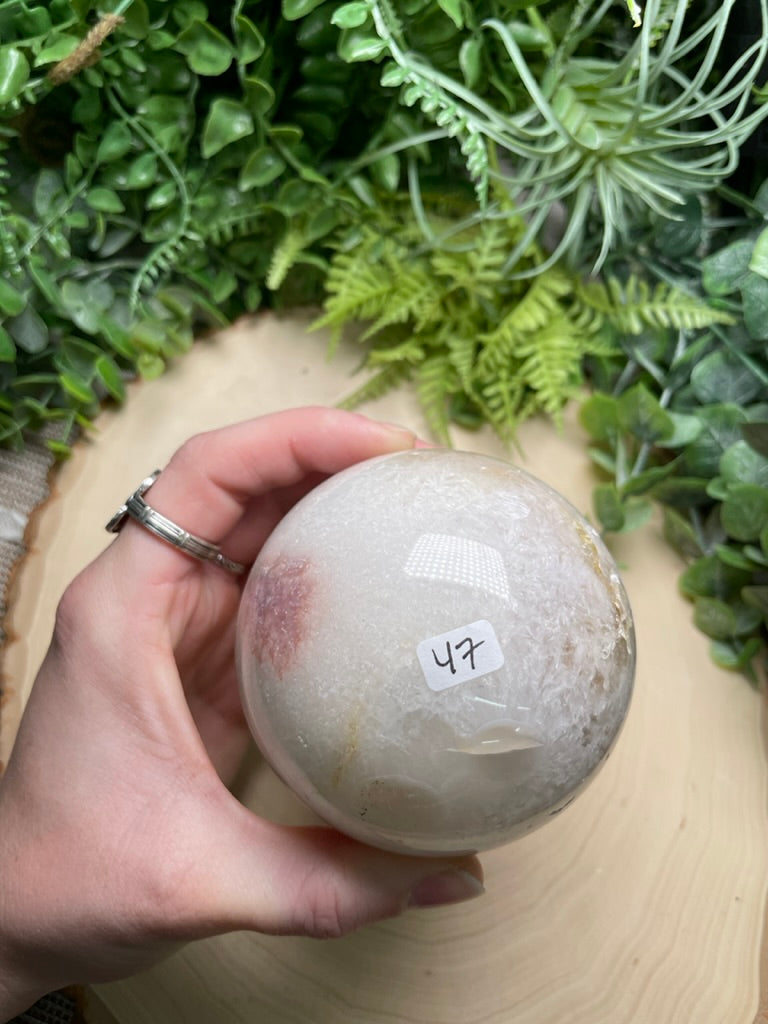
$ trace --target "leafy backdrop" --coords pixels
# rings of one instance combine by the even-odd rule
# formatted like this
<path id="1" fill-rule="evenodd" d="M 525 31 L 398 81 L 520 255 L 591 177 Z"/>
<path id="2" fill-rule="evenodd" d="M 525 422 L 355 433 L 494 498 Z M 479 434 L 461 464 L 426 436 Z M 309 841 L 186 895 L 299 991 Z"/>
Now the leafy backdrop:
<path id="1" fill-rule="evenodd" d="M 601 481 L 595 489 L 595 515 L 605 531 L 631 529 L 661 503 L 667 536 L 689 563 L 680 583 L 718 662 L 755 676 L 765 653 L 768 606 L 768 193 L 764 144 L 768 0 L 713 2 L 606 0 L 351 0 L 237 0 L 209 6 L 199 0 L 0 0 L 0 441 L 15 448 L 48 421 L 60 422 L 59 454 L 106 400 L 122 401 L 129 376 L 154 377 L 203 330 L 261 308 L 319 304 L 335 339 L 348 324 L 359 324 L 365 375 L 350 404 L 411 380 L 437 437 L 450 440 L 450 424 L 491 425 L 507 441 L 525 417 L 542 412 L 557 421 L 566 402 L 577 396 Z"/>

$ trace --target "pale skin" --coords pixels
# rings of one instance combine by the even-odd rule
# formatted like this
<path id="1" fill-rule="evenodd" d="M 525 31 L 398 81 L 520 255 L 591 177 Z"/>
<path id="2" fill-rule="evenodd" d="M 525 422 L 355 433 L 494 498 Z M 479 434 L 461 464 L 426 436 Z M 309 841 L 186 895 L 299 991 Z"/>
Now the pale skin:
<path id="1" fill-rule="evenodd" d="M 406 910 L 466 900 L 482 892 L 482 870 L 476 857 L 412 858 L 368 848 L 327 828 L 286 828 L 258 818 L 228 790 L 251 740 L 240 707 L 234 664 L 234 621 L 244 578 L 184 555 L 129 521 L 116 540 L 71 583 L 60 604 L 53 639 L 33 688 L 10 762 L 0 784 L 0 1020 L 6 1021 L 47 992 L 72 983 L 85 984 L 128 976 L 150 966 L 189 940 L 233 930 L 334 937 Z M 250 566 L 272 528 L 300 496 L 322 479 L 365 458 L 415 446 L 413 433 L 342 411 L 316 408 L 287 411 L 194 437 L 176 453 L 151 491 L 151 504 L 185 528 L 220 545 L 229 557 Z"/>

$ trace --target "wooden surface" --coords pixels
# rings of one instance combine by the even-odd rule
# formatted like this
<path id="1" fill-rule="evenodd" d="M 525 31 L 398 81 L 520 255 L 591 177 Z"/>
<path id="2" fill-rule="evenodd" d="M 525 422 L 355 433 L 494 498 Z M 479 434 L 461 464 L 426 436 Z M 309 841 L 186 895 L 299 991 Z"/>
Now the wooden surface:
<path id="1" fill-rule="evenodd" d="M 99 988 L 96 994 L 120 1024 L 235 1024 L 258 1021 L 267 1024 L 589 1024 L 750 1024 L 760 1018 L 762 956 L 768 858 L 764 701 L 740 677 L 717 670 L 708 659 L 705 640 L 691 626 L 691 608 L 676 592 L 680 563 L 652 526 L 614 545 L 636 617 L 639 663 L 634 702 L 617 747 L 597 779 L 565 812 L 532 836 L 485 855 L 487 896 L 466 906 L 415 912 L 333 943 L 238 933 L 195 944 L 143 976 Z M 132 388 L 126 408 L 102 415 L 98 430 L 59 472 L 50 502 L 36 515 L 34 540 L 11 597 L 11 632 L 4 665 L 10 693 L 3 711 L 0 758 L 6 757 L 19 715 L 50 634 L 56 600 L 72 575 L 110 541 L 102 526 L 130 490 L 192 432 L 288 406 L 336 401 L 349 390 L 357 353 L 343 350 L 331 364 L 325 361 L 322 337 L 305 335 L 301 323 L 267 318 L 201 343 L 163 379 Z M 581 432 L 572 423 L 563 436 L 539 421 L 521 432 L 524 455 L 506 453 L 588 511 L 592 477 Z M 312 819 L 255 756 L 242 781 L 242 798 L 256 811 L 289 823 Z M 425 431 L 414 397 L 403 390 L 365 410 Z M 505 455 L 492 435 L 456 433 L 456 446 Z"/>

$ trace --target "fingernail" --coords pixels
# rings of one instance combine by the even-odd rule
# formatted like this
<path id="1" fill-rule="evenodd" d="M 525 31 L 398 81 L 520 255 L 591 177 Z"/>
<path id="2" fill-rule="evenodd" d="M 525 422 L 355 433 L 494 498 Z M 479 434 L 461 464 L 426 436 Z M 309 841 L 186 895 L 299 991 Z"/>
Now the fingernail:
<path id="1" fill-rule="evenodd" d="M 452 869 L 422 880 L 412 889 L 407 905 L 412 908 L 424 908 L 448 905 L 473 899 L 483 894 L 485 889 L 481 881 L 466 870 Z"/>
<path id="2" fill-rule="evenodd" d="M 379 422 L 379 425 L 386 433 L 391 440 L 391 445 L 394 450 L 412 449 L 415 445 L 417 440 L 415 433 L 411 430 L 398 424 L 391 423 Z"/>

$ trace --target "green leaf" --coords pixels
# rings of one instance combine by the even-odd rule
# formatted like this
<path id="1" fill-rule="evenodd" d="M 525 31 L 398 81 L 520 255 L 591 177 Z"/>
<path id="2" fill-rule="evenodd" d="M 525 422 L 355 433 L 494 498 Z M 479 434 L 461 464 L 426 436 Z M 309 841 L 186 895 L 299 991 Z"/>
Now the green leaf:
<path id="1" fill-rule="evenodd" d="M 95 159 L 97 163 L 104 163 L 119 159 L 126 155 L 131 149 L 133 144 L 133 134 L 127 125 L 122 121 L 115 121 L 110 124 L 100 140 L 97 150 Z"/>
<path id="2" fill-rule="evenodd" d="M 400 162 L 399 157 L 395 154 L 388 154 L 379 158 L 371 164 L 370 168 L 372 177 L 381 188 L 388 192 L 394 193 L 398 190 L 400 182 Z"/>
<path id="3" fill-rule="evenodd" d="M 654 485 L 651 492 L 653 498 L 665 505 L 678 508 L 691 508 L 709 504 L 709 499 L 707 491 L 708 478 L 673 476 Z"/>
<path id="4" fill-rule="evenodd" d="M 622 498 L 639 495 L 647 493 L 675 471 L 676 464 L 673 460 L 662 466 L 653 466 L 633 475 L 621 486 L 620 491 Z"/>
<path id="5" fill-rule="evenodd" d="M 59 380 L 62 387 L 69 395 L 85 405 L 92 405 L 98 402 L 96 394 L 87 380 L 72 372 L 61 373 Z"/>
<path id="6" fill-rule="evenodd" d="M 712 478 L 719 472 L 719 465 L 723 452 L 735 442 L 742 439 L 742 426 L 747 420 L 747 414 L 739 406 L 732 404 L 718 404 L 698 409 L 697 415 L 702 424 L 701 434 L 685 449 L 684 457 L 688 472 L 692 476 Z"/>
<path id="7" fill-rule="evenodd" d="M 375 60 L 387 51 L 387 44 L 380 38 L 365 31 L 353 29 L 343 31 L 338 46 L 338 52 L 344 61 L 351 63 Z"/>
<path id="8" fill-rule="evenodd" d="M 86 201 L 91 208 L 98 211 L 106 213 L 120 213 L 124 211 L 125 207 L 122 201 L 116 192 L 111 189 L 97 186 L 91 189 L 86 195 Z"/>
<path id="9" fill-rule="evenodd" d="M 336 9 L 331 18 L 331 23 L 342 29 L 348 29 L 357 28 L 363 25 L 369 18 L 370 14 L 368 4 L 364 2 L 352 2 L 344 4 Z"/>
<path id="10" fill-rule="evenodd" d="M 695 530 L 689 521 L 673 508 L 665 507 L 663 511 L 663 534 L 666 541 L 686 560 L 699 557 L 703 554 L 700 542 Z"/>
<path id="11" fill-rule="evenodd" d="M 297 20 L 305 17 L 322 4 L 325 0 L 282 0 L 281 7 L 283 16 L 287 21 Z"/>
<path id="12" fill-rule="evenodd" d="M 39 67 L 49 63 L 59 62 L 70 55 L 79 44 L 81 40 L 77 36 L 65 33 L 53 35 L 46 44 L 38 53 L 34 61 L 34 66 Z"/>
<path id="13" fill-rule="evenodd" d="M 471 89 L 475 89 L 482 78 L 482 72 L 483 44 L 480 38 L 474 36 L 464 40 L 461 45 L 459 53 L 459 65 L 466 84 Z"/>
<path id="14" fill-rule="evenodd" d="M 715 546 L 715 554 L 723 563 L 732 567 L 750 572 L 755 568 L 754 564 L 750 558 L 741 550 L 734 546 L 726 544 L 719 544 Z"/>
<path id="15" fill-rule="evenodd" d="M 240 173 L 238 180 L 238 188 L 244 192 L 254 188 L 264 187 L 280 176 L 286 168 L 285 160 L 271 147 L 260 147 L 251 154 L 246 161 Z"/>
<path id="16" fill-rule="evenodd" d="M 579 419 L 581 424 L 593 438 L 599 441 L 612 442 L 618 435 L 621 424 L 618 399 L 599 392 L 590 396 L 581 406 L 579 410 Z"/>
<path id="17" fill-rule="evenodd" d="M 727 533 L 736 540 L 745 542 L 756 540 L 760 537 L 761 532 L 768 522 L 768 489 L 752 484 L 737 484 L 730 487 L 726 498 L 721 507 L 721 523 Z"/>
<path id="18" fill-rule="evenodd" d="M 626 428 L 642 441 L 653 442 L 671 435 L 673 431 L 673 424 L 670 417 L 655 397 L 644 384 L 640 383 L 626 391 L 619 400 L 619 415 Z"/>
<path id="19" fill-rule="evenodd" d="M 742 284 L 741 290 L 742 298 L 742 307 L 744 322 L 752 338 L 759 339 L 768 339 L 768 282 L 766 278 L 750 272 Z"/>
<path id="20" fill-rule="evenodd" d="M 165 362 L 162 357 L 156 354 L 147 352 L 143 352 L 137 359 L 137 369 L 141 377 L 146 380 L 152 380 L 157 378 L 162 375 L 165 370 Z"/>
<path id="21" fill-rule="evenodd" d="M 120 371 L 117 365 L 111 357 L 105 353 L 99 356 L 94 363 L 94 369 L 98 378 L 112 398 L 119 402 L 123 402 L 125 395 L 125 385 Z"/>
<path id="22" fill-rule="evenodd" d="M 148 36 L 150 29 L 150 17 L 148 7 L 144 0 L 132 0 L 123 15 L 125 21 L 120 27 L 121 32 L 133 39 L 142 40 Z"/>
<path id="23" fill-rule="evenodd" d="M 762 616 L 768 619 L 768 585 L 755 585 L 753 586 L 745 586 L 741 592 L 743 600 L 749 605 L 758 610 Z"/>
<path id="24" fill-rule="evenodd" d="M 155 210 L 164 208 L 173 202 L 177 195 L 177 187 L 175 181 L 167 181 L 162 184 L 157 186 L 147 197 L 145 205 L 147 210 Z"/>
<path id="25" fill-rule="evenodd" d="M 461 0 L 437 0 L 439 8 L 452 20 L 457 29 L 461 30 L 464 26 L 463 5 Z"/>
<path id="26" fill-rule="evenodd" d="M 734 599 L 739 595 L 741 588 L 751 583 L 751 573 L 725 564 L 715 555 L 705 555 L 692 563 L 681 576 L 679 583 L 682 593 L 689 597 L 716 597 L 727 602 Z"/>
<path id="27" fill-rule="evenodd" d="M 666 410 L 667 416 L 671 419 L 673 428 L 672 433 L 655 441 L 656 445 L 662 448 L 685 448 L 698 438 L 704 428 L 701 420 L 697 415 L 680 413 L 670 410 Z"/>
<path id="28" fill-rule="evenodd" d="M 268 82 L 261 78 L 254 76 L 249 76 L 244 81 L 244 93 L 248 108 L 254 116 L 259 117 L 267 114 L 275 104 L 276 96 L 274 89 Z M 285 126 L 288 130 L 301 131 L 297 126 Z"/>
<path id="29" fill-rule="evenodd" d="M 63 184 L 61 176 L 52 169 L 44 168 L 37 176 L 33 196 L 33 202 L 35 213 L 41 221 L 45 222 L 49 216 L 57 199 L 63 194 Z"/>
<path id="30" fill-rule="evenodd" d="M 0 278 L 0 312 L 8 316 L 17 316 L 23 311 L 27 304 L 27 299 L 22 293 L 18 291 L 4 278 Z"/>
<path id="31" fill-rule="evenodd" d="M 747 672 L 753 679 L 754 673 L 749 671 L 751 663 L 762 647 L 762 641 L 755 636 L 745 641 L 728 642 L 724 641 L 714 641 L 710 646 L 710 655 L 715 664 L 724 669 L 742 671 Z"/>
<path id="32" fill-rule="evenodd" d="M 204 76 L 220 76 L 229 68 L 235 54 L 231 43 L 222 33 L 207 21 L 192 20 L 176 40 L 175 48 L 186 57 L 189 67 L 197 74 Z"/>
<path id="33" fill-rule="evenodd" d="M 747 483 L 768 489 L 768 458 L 758 453 L 745 441 L 740 440 L 730 446 L 723 454 L 720 460 L 719 467 L 721 474 L 729 484 Z"/>
<path id="34" fill-rule="evenodd" d="M 242 14 L 238 14 L 235 20 L 235 34 L 238 64 L 244 66 L 258 59 L 264 52 L 266 44 L 262 33 L 251 19 Z"/>
<path id="35" fill-rule="evenodd" d="M 749 268 L 752 272 L 768 279 L 768 228 L 764 228 L 758 237 L 753 248 L 749 264 Z"/>
<path id="36" fill-rule="evenodd" d="M 697 628 L 712 638 L 718 640 L 725 640 L 734 636 L 736 631 L 736 619 L 730 607 L 723 601 L 717 598 L 707 597 L 697 597 L 694 604 L 694 622 Z"/>
<path id="37" fill-rule="evenodd" d="M 0 105 L 8 104 L 21 93 L 29 78 L 30 72 L 29 63 L 21 50 L 12 46 L 7 46 L 0 49 Z"/>
<path id="38" fill-rule="evenodd" d="M 250 112 L 239 102 L 224 98 L 218 98 L 213 103 L 203 128 L 201 147 L 202 156 L 207 159 L 219 152 L 233 142 L 252 134 L 254 130 L 254 123 Z"/>
<path id="39" fill-rule="evenodd" d="M 12 338 L 8 332 L 4 327 L 0 326 L 0 363 L 11 363 L 15 361 L 16 357 L 16 348 Z"/>
<path id="40" fill-rule="evenodd" d="M 701 267 L 703 287 L 710 295 L 720 297 L 728 295 L 739 290 L 750 275 L 749 266 L 753 248 L 752 242 L 746 239 L 741 239 L 702 259 Z"/>
<path id="41" fill-rule="evenodd" d="M 84 284 L 74 280 L 66 280 L 61 287 L 61 300 L 72 321 L 83 331 L 89 334 L 95 334 L 99 331 L 101 315 L 109 309 L 114 300 L 114 291 L 108 283 L 94 279 Z"/>
<path id="42" fill-rule="evenodd" d="M 735 353 L 725 349 L 717 349 L 706 356 L 693 368 L 690 379 L 693 392 L 702 404 L 723 403 L 732 403 L 736 405 L 746 405 L 761 392 L 761 381 L 751 369 Z"/>
<path id="43" fill-rule="evenodd" d="M 6 323 L 6 327 L 11 335 L 17 347 L 30 354 L 36 354 L 42 352 L 47 348 L 49 340 L 48 328 L 41 316 L 31 306 L 27 306 L 20 315 Z"/>
<path id="44" fill-rule="evenodd" d="M 607 483 L 596 486 L 593 493 L 593 503 L 596 515 L 603 529 L 610 531 L 620 531 L 625 526 L 626 516 L 623 504 L 617 488 L 614 483 Z"/>

